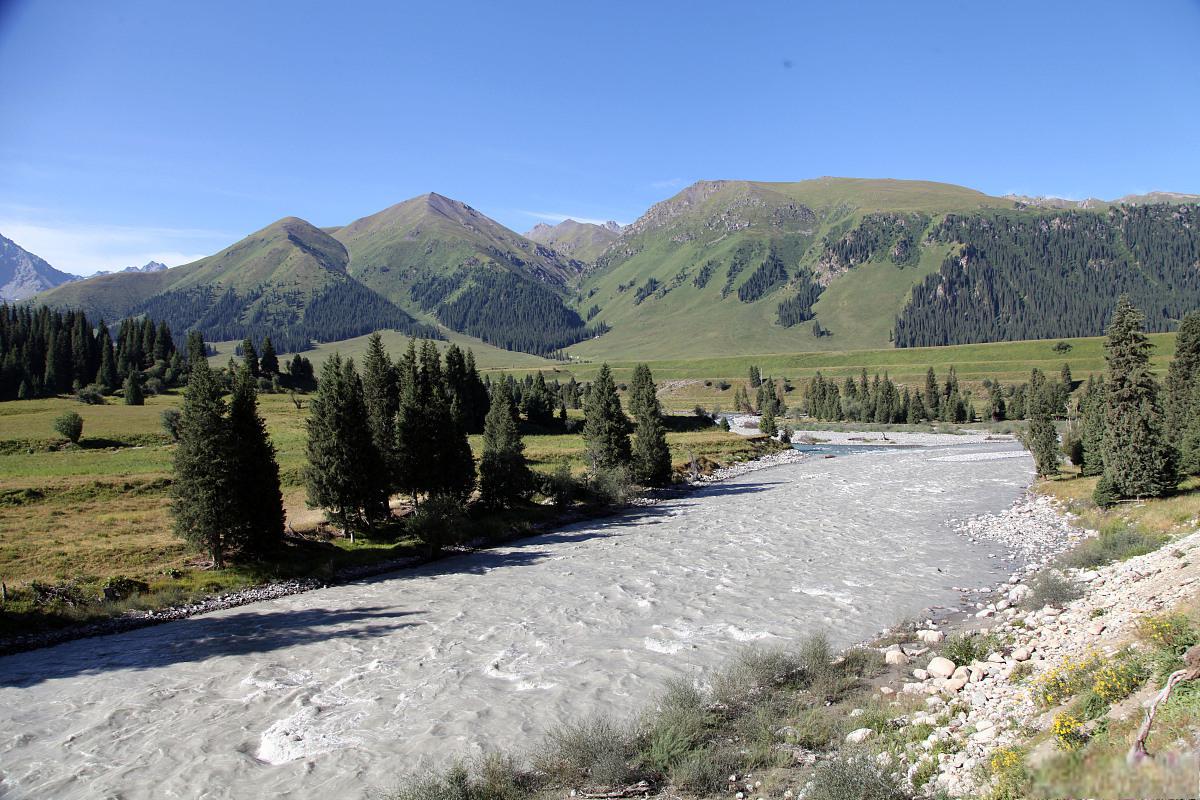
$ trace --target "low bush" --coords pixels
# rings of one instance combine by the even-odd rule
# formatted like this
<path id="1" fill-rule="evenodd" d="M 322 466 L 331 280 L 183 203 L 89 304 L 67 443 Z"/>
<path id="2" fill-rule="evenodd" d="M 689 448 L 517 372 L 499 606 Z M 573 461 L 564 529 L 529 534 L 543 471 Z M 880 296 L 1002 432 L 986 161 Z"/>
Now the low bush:
<path id="1" fill-rule="evenodd" d="M 737 772 L 741 767 L 743 761 L 739 753 L 727 748 L 711 745 L 708 745 L 690 752 L 672 767 L 667 777 L 674 787 L 699 795 L 714 794 L 727 787 L 728 776 Z"/>
<path id="2" fill-rule="evenodd" d="M 1063 565 L 1084 569 L 1092 569 L 1155 551 L 1164 544 L 1167 539 L 1159 535 L 1141 531 L 1124 524 L 1119 524 L 1102 530 L 1098 536 L 1084 542 L 1063 557 Z"/>
<path id="3" fill-rule="evenodd" d="M 624 505 L 632 498 L 636 491 L 628 471 L 622 466 L 609 469 L 602 469 L 591 475 L 587 485 L 592 501 L 606 506 L 619 506 Z"/>
<path id="4" fill-rule="evenodd" d="M 1025 600 L 1026 607 L 1036 609 L 1046 606 L 1062 607 L 1083 595 L 1083 590 L 1079 585 L 1068 580 L 1059 573 L 1052 570 L 1044 570 L 1029 584 L 1031 590 Z"/>
<path id="5" fill-rule="evenodd" d="M 1138 630 L 1140 637 L 1149 644 L 1179 656 L 1192 646 L 1200 642 L 1200 634 L 1187 616 L 1177 613 L 1154 615 L 1145 617 L 1139 622 Z"/>
<path id="6" fill-rule="evenodd" d="M 531 795 L 536 787 L 529 776 L 521 771 L 514 760 L 494 754 L 485 757 L 474 772 L 459 762 L 442 772 L 412 779 L 407 784 L 384 795 L 387 800 L 520 800 Z"/>
<path id="7" fill-rule="evenodd" d="M 180 438 L 180 428 L 181 412 L 177 409 L 172 408 L 163 410 L 160 415 L 160 420 L 163 430 L 170 436 L 172 441 L 178 442 Z"/>
<path id="8" fill-rule="evenodd" d="M 1000 638 L 993 634 L 982 635 L 976 632 L 969 632 L 951 636 L 945 643 L 941 650 L 941 655 L 951 660 L 957 665 L 965 665 L 975 661 L 984 661 L 990 653 L 998 651 L 1002 646 Z"/>
<path id="9" fill-rule="evenodd" d="M 552 730 L 548 735 L 541 750 L 533 754 L 532 760 L 535 768 L 547 775 L 554 784 L 563 787 L 609 787 L 625 785 L 637 778 L 632 764 L 638 753 L 635 737 L 630 727 L 613 721 L 606 717 L 597 717 L 578 723 L 568 724 Z"/>
<path id="10" fill-rule="evenodd" d="M 803 795 L 808 800 L 908 800 L 912 797 L 895 778 L 878 766 L 870 754 L 859 752 L 850 752 L 819 764 L 813 772 L 809 785 Z"/>
<path id="11" fill-rule="evenodd" d="M 405 525 L 407 532 L 425 544 L 431 557 L 437 555 L 443 548 L 462 541 L 465 519 L 462 510 L 457 502 L 450 498 L 434 497 L 428 499 L 415 509 L 407 519 Z"/>
<path id="12" fill-rule="evenodd" d="M 729 716 L 739 716 L 753 707 L 768 690 L 794 680 L 801 674 L 803 663 L 797 656 L 782 649 L 746 649 L 739 653 L 733 662 L 714 676 L 712 680 L 712 693 L 714 702 L 723 707 Z"/>
<path id="13" fill-rule="evenodd" d="M 77 398 L 79 402 L 89 405 L 102 405 L 106 404 L 103 389 L 99 384 L 90 384 L 80 388 L 77 393 Z"/>
<path id="14" fill-rule="evenodd" d="M 54 422 L 54 430 L 72 443 L 77 443 L 81 437 L 84 423 L 82 417 L 76 412 L 70 411 L 64 413 L 56 418 Z"/>
<path id="15" fill-rule="evenodd" d="M 101 598 L 106 601 L 113 602 L 123 600 L 135 595 L 148 592 L 150 587 L 146 582 L 124 576 L 114 576 L 107 579 L 101 588 Z"/>
<path id="16" fill-rule="evenodd" d="M 822 706 L 810 709 L 802 713 L 790 726 L 790 731 L 787 738 L 790 743 L 808 750 L 821 751 L 829 748 L 837 742 L 842 733 L 841 726 L 833 714 Z"/>

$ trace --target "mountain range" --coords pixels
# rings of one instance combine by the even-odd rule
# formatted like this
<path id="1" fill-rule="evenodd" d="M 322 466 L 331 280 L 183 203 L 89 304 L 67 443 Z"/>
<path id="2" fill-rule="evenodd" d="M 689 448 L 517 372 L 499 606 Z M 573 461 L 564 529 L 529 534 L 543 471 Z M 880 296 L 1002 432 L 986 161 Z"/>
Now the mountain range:
<path id="1" fill-rule="evenodd" d="M 38 293 L 76 279 L 77 277 L 57 270 L 41 258 L 25 250 L 14 242 L 0 235 L 0 301 L 8 302 L 27 299 Z"/>
<path id="2" fill-rule="evenodd" d="M 293 216 L 278 221 L 211 256 L 170 270 L 123 272 L 43 287 L 39 302 L 85 310 L 110 320 L 139 313 L 166 319 L 176 329 L 198 328 L 212 341 L 271 334 L 280 350 L 302 349 L 312 341 L 335 341 L 386 327 L 428 336 L 448 328 L 515 351 L 594 358 L 691 356 L 936 344 L 1097 334 L 1118 292 L 1129 292 L 1147 311 L 1151 329 L 1168 330 L 1185 311 L 1200 306 L 1198 196 L 1158 193 L 1103 202 L 991 196 L 965 187 L 922 181 L 821 178 L 801 182 L 702 181 L 655 205 L 629 226 L 564 221 L 537 225 L 523 237 L 461 202 L 430 192 L 341 226 L 319 228 Z"/>

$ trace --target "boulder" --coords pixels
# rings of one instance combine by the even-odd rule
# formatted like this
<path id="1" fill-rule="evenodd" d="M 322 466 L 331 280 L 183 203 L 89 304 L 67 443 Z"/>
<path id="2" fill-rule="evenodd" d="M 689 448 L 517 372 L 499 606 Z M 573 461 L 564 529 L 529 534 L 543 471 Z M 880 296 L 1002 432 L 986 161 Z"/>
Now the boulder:
<path id="1" fill-rule="evenodd" d="M 929 664 L 927 670 L 930 675 L 942 678 L 949 678 L 955 673 L 956 667 L 955 663 L 949 659 L 941 656 L 932 659 Z"/>
<path id="2" fill-rule="evenodd" d="M 852 744 L 860 744 L 875 736 L 875 731 L 869 728 L 861 728 L 853 731 L 846 735 L 845 742 Z"/>
<path id="3" fill-rule="evenodd" d="M 930 677 L 930 673 L 924 669 L 918 668 L 913 670 L 912 675 L 918 680 L 923 681 L 927 681 Z"/>
<path id="4" fill-rule="evenodd" d="M 889 665 L 905 665 L 909 663 L 909 658 L 901 649 L 887 651 L 884 656 L 885 663 Z"/>
<path id="5" fill-rule="evenodd" d="M 944 632 L 930 629 L 921 630 L 916 633 L 918 640 L 927 645 L 935 645 L 941 643 L 945 638 Z"/>
<path id="6" fill-rule="evenodd" d="M 1012 656 L 1015 661 L 1020 662 L 1028 661 L 1032 655 L 1030 649 L 1026 647 L 1019 647 L 1012 652 Z"/>

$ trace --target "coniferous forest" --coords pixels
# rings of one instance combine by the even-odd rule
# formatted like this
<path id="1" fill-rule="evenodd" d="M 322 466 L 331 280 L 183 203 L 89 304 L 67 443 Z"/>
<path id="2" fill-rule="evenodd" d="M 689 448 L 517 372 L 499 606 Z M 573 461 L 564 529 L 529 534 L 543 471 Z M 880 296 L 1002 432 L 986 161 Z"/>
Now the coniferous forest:
<path id="1" fill-rule="evenodd" d="M 1193 205 L 1116 206 L 1105 212 L 1069 211 L 1054 213 L 992 212 L 947 216 L 929 231 L 930 240 L 953 247 L 937 274 L 929 276 L 917 287 L 895 326 L 893 343 L 902 348 L 979 342 L 1102 335 L 1119 295 L 1125 295 L 1145 313 L 1148 331 L 1168 331 L 1190 310 L 1200 305 L 1200 230 L 1200 208 Z"/>

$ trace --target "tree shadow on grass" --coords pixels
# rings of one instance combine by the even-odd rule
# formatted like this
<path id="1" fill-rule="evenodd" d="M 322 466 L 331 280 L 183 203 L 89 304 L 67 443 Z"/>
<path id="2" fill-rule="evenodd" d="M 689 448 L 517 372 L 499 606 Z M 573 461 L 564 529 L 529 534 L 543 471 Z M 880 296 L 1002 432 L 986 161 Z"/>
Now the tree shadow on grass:
<path id="1" fill-rule="evenodd" d="M 79 640 L 48 648 L 0 658 L 0 687 L 24 688 L 49 680 L 66 679 L 120 670 L 144 670 L 219 657 L 264 653 L 295 646 L 338 639 L 366 639 L 417 626 L 417 622 L 397 622 L 399 618 L 421 613 L 417 611 L 403 612 L 381 606 L 337 610 L 314 608 L 300 610 L 244 611 L 231 614 L 203 615 L 118 634 Z"/>

